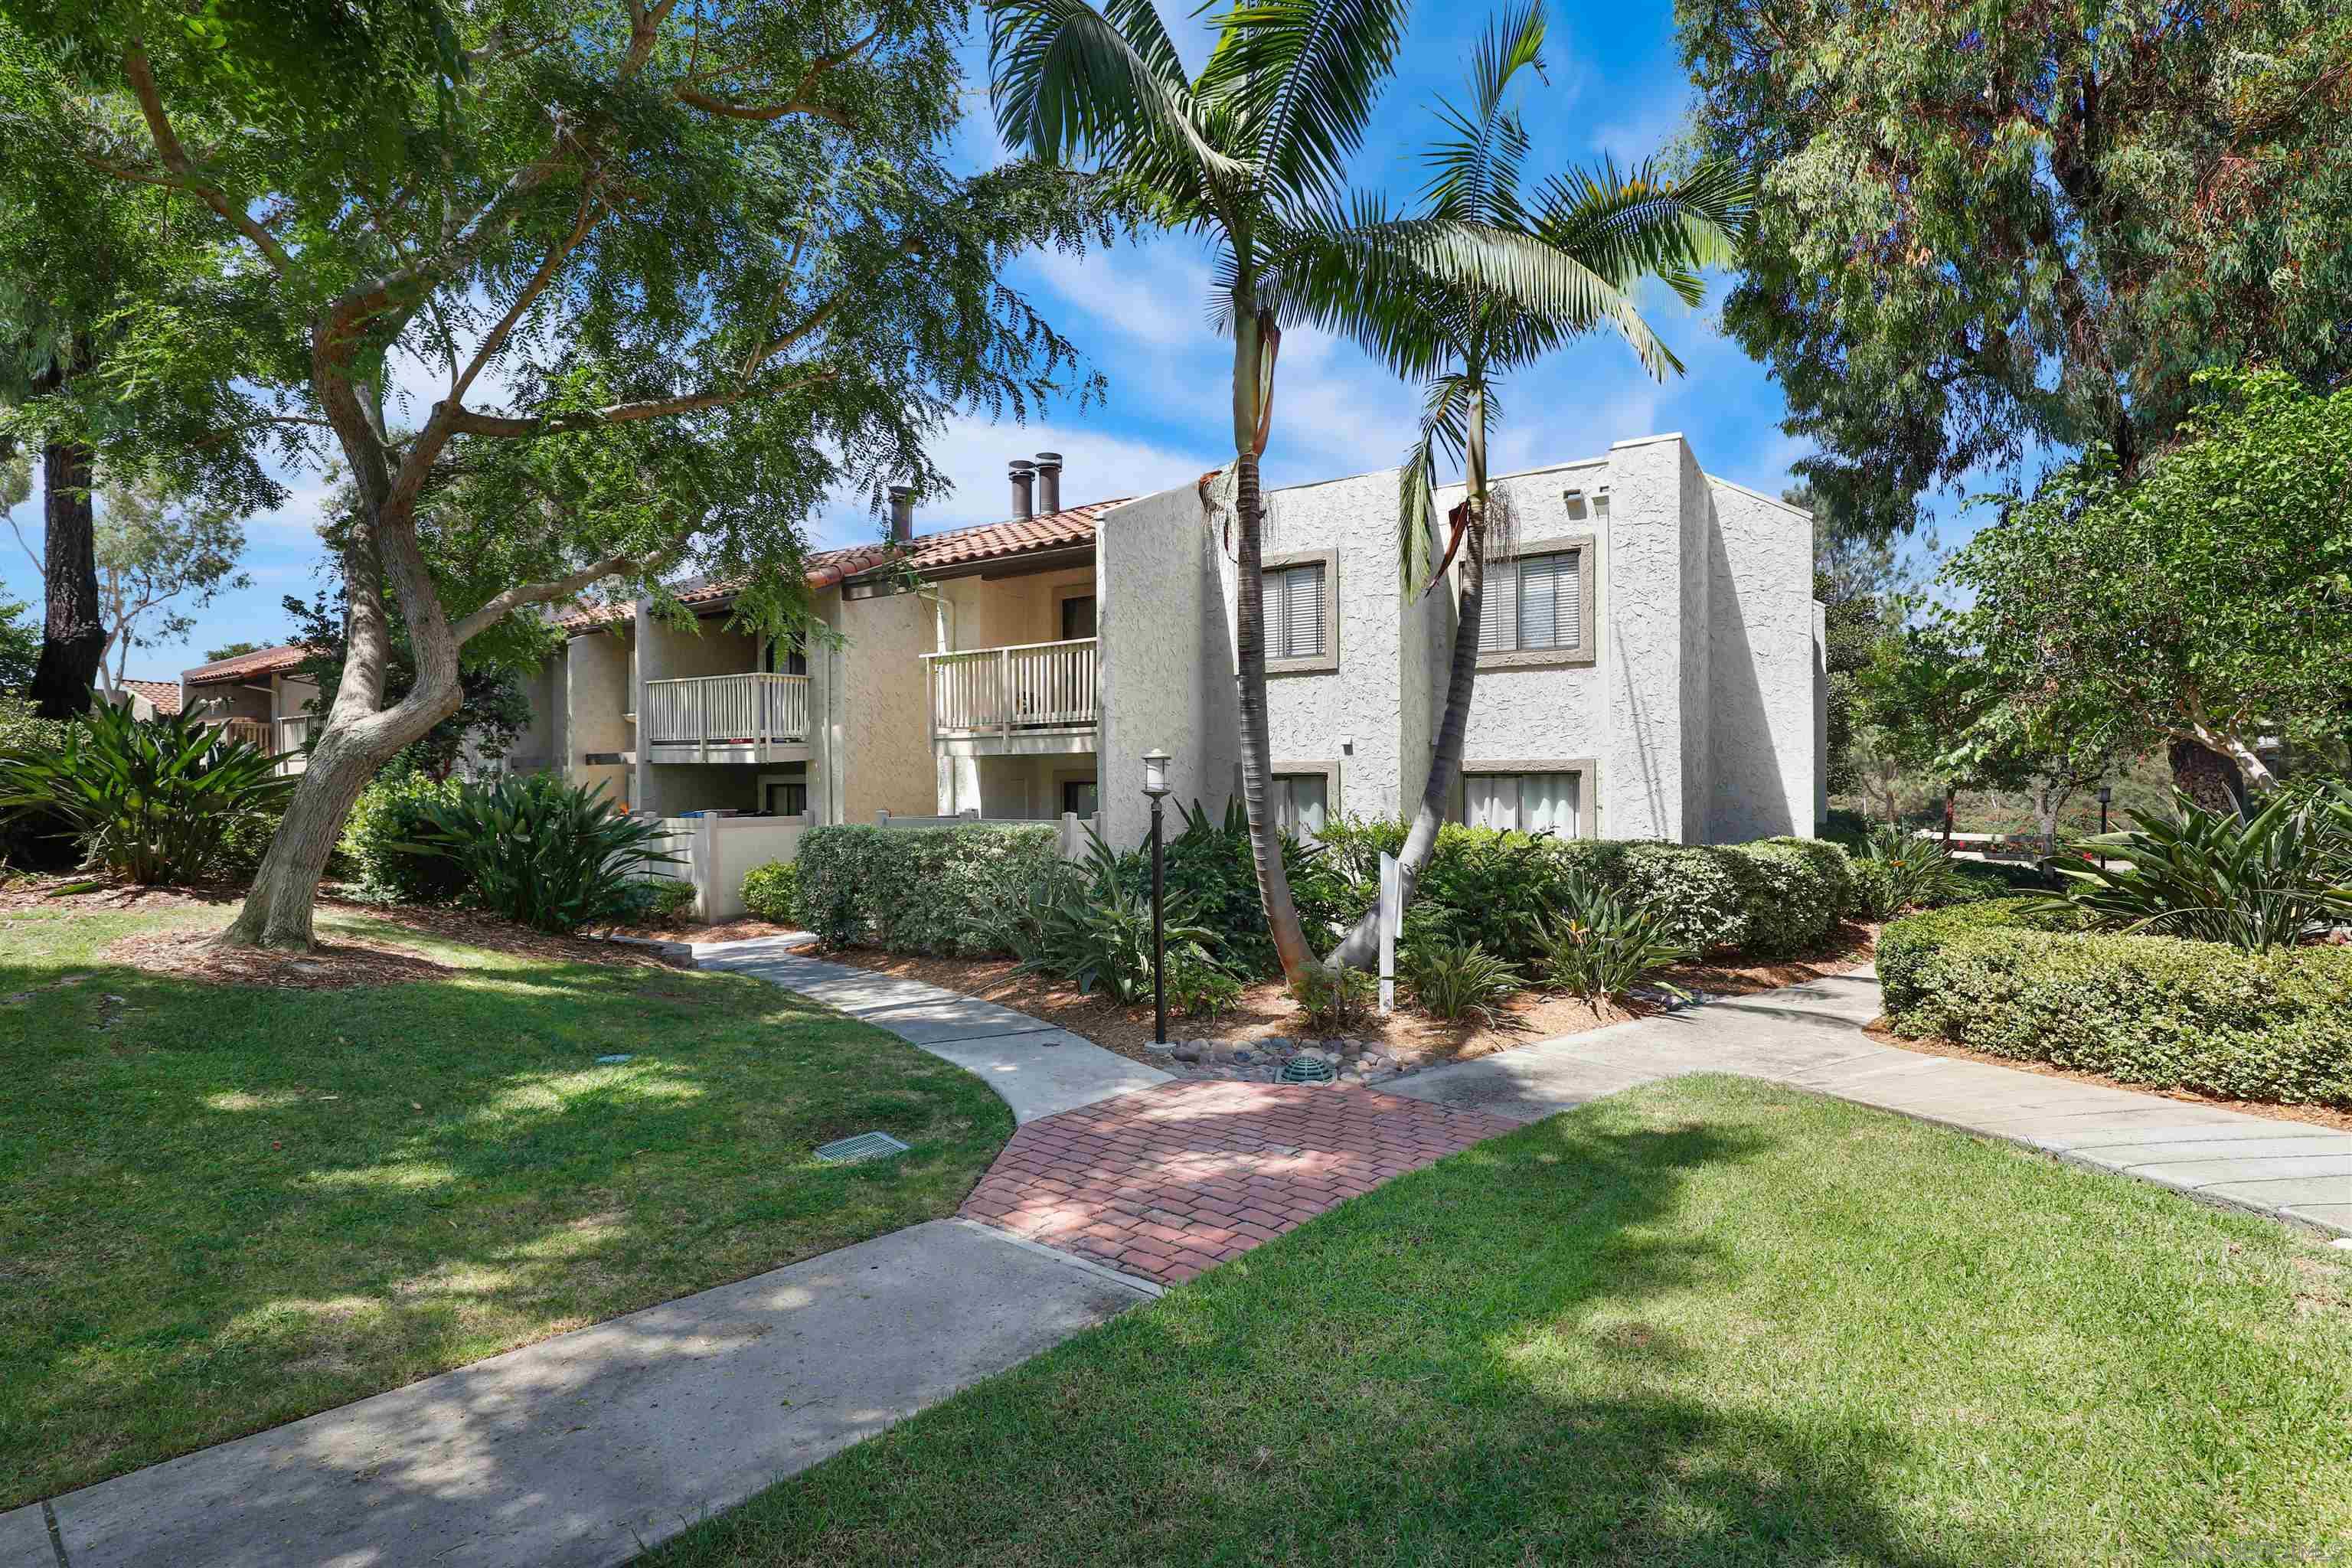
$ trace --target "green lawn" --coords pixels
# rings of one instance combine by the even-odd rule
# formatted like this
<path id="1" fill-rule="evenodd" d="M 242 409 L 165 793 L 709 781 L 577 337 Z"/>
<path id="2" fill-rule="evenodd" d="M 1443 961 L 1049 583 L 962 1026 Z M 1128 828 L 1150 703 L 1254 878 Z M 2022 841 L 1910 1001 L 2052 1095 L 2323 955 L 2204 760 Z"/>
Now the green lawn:
<path id="1" fill-rule="evenodd" d="M 2272 1226 L 1878 1112 L 1735 1079 L 1692 1079 L 1592 1104 L 1409 1176 L 767 1492 L 654 1555 L 659 1568 L 756 1564 L 1360 1563 L 2123 1564 L 2337 1562 L 2352 1559 L 2352 1259 Z"/>
<path id="2" fill-rule="evenodd" d="M 39 913 L 0 920 L 0 1510 L 305 1415 L 557 1332 L 951 1212 L 1012 1131 L 1009 1112 L 980 1080 L 887 1036 L 742 977 L 530 959 L 433 941 L 377 922 L 336 918 L 321 926 L 395 939 L 456 969 L 441 981 L 331 992 L 218 987 L 161 979 L 98 958 L 126 931 L 225 922 L 226 910 L 165 917 Z M 878 1126 L 915 1145 L 895 1163 L 820 1168 L 814 1144 Z"/>

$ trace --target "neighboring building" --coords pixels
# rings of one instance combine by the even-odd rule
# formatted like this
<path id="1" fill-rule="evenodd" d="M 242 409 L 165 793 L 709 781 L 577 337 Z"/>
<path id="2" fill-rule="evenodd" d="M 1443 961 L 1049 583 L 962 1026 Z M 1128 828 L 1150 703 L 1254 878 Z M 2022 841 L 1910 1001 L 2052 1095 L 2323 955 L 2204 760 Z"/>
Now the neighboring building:
<path id="1" fill-rule="evenodd" d="M 316 683 L 298 672 L 314 651 L 301 645 L 281 645 L 217 660 L 184 671 L 178 687 L 181 708 L 270 752 L 291 752 L 309 743 L 315 721 L 306 707 L 319 694 Z M 284 771 L 300 772 L 300 760 L 290 761 Z"/>
<path id="2" fill-rule="evenodd" d="M 99 694 L 101 700 L 119 706 L 128 706 L 133 718 L 144 721 L 162 716 L 176 715 L 181 711 L 182 687 L 176 682 L 126 679 L 112 689 L 101 689 Z"/>

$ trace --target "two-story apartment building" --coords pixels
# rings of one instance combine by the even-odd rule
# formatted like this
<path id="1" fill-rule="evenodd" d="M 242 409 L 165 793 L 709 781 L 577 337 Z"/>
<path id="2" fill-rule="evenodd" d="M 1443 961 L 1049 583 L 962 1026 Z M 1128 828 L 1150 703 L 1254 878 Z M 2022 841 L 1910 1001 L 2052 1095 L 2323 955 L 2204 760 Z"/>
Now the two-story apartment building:
<path id="1" fill-rule="evenodd" d="M 315 682 L 299 672 L 312 652 L 302 645 L 281 645 L 213 661 L 182 672 L 176 710 L 189 712 L 267 752 L 294 753 L 309 742 L 317 719 L 307 709 L 319 692 Z M 299 772 L 303 758 L 292 756 L 282 771 Z"/>
<path id="2" fill-rule="evenodd" d="M 1094 826 L 1122 849 L 1146 831 L 1140 756 L 1168 751 L 1177 797 L 1219 813 L 1240 788 L 1232 524 L 1192 484 L 1135 500 L 1063 506 L 1059 458 L 1012 464 L 1009 516 L 1000 522 L 919 535 L 907 491 L 894 492 L 888 537 L 811 558 L 808 579 L 818 634 L 794 645 L 732 626 L 735 585 L 706 580 L 677 584 L 667 614 L 643 603 L 583 607 L 557 621 L 566 641 L 530 683 L 534 719 L 503 764 L 600 784 L 632 811 L 669 820 L 709 918 L 735 913 L 742 872 L 792 853 L 811 824 L 971 816 Z M 1807 513 L 1703 472 L 1686 441 L 1669 434 L 1497 479 L 1476 688 L 1452 814 L 1468 822 L 1572 835 L 1704 842 L 1811 832 L 1823 801 L 1826 685 Z M 1264 561 L 1276 806 L 1294 830 L 1309 830 L 1337 813 L 1394 816 L 1418 802 L 1441 719 L 1460 566 L 1410 599 L 1398 581 L 1393 469 L 1269 492 Z M 183 689 L 247 722 L 299 715 L 302 696 L 286 678 L 301 650 L 273 649 L 189 671 Z"/>

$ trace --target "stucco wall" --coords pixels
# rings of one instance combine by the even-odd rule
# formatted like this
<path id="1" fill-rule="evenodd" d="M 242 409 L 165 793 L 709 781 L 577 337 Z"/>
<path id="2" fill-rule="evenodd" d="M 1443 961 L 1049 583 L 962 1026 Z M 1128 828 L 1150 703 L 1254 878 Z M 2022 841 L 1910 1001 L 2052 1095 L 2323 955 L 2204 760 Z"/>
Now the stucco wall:
<path id="1" fill-rule="evenodd" d="M 1815 600 L 1811 606 L 1814 696 L 1813 713 L 1814 733 L 1814 833 L 1826 822 L 1829 808 L 1829 716 L 1831 688 L 1827 667 L 1826 605 Z"/>
<path id="2" fill-rule="evenodd" d="M 1609 677 L 1610 643 L 1596 639 L 1593 661 L 1479 669 L 1465 731 L 1464 760 L 1468 766 L 1507 760 L 1553 762 L 1592 759 L 1601 775 L 1579 805 L 1586 834 L 1616 830 L 1606 824 L 1610 730 L 1603 696 Z M 1511 475 L 1489 482 L 1499 509 L 1491 530 L 1490 558 L 1499 559 L 1564 539 L 1591 539 L 1595 600 L 1590 640 L 1610 623 L 1609 519 L 1598 515 L 1589 497 L 1611 479 L 1607 459 L 1591 459 Z M 1441 713 L 1453 614 L 1437 643 L 1434 702 Z M 1463 490 L 1456 485 L 1437 492 L 1441 509 L 1459 503 Z M 1453 784 L 1451 810 L 1459 816 L 1463 795 L 1458 779 Z M 1587 498 L 1572 511 L 1564 493 L 1573 487 Z M 1450 593 L 1459 595 L 1459 565 L 1449 575 Z"/>
<path id="3" fill-rule="evenodd" d="M 1097 754 L 1103 835 L 1122 849 L 1141 841 L 1148 830 L 1149 808 L 1141 791 L 1141 755 L 1155 749 L 1171 754 L 1171 803 L 1199 803 L 1219 816 L 1233 789 L 1235 729 L 1232 721 L 1234 669 L 1228 600 L 1231 572 L 1193 488 L 1183 485 L 1107 512 L 1098 524 L 1097 579 L 1102 717 Z"/>
<path id="4" fill-rule="evenodd" d="M 1328 581 L 1338 668 L 1268 674 L 1269 746 L 1274 760 L 1339 760 L 1342 797 L 1330 803 L 1334 810 L 1384 816 L 1398 814 L 1404 774 L 1402 664 L 1402 609 L 1396 566 L 1396 472 L 1390 468 L 1335 481 L 1287 488 L 1267 494 L 1265 557 L 1328 552 L 1335 555 L 1336 582 Z M 1225 707 L 1238 724 L 1237 691 L 1229 690 Z"/>
<path id="5" fill-rule="evenodd" d="M 634 748 L 633 728 L 625 716 L 634 710 L 635 696 L 631 675 L 632 632 L 617 629 L 586 634 L 571 639 L 561 693 L 565 724 L 557 738 L 556 760 L 576 784 L 604 784 L 608 798 L 635 809 L 634 770 L 628 763 L 589 764 L 588 753 L 629 753 Z"/>
<path id="6" fill-rule="evenodd" d="M 917 816 L 936 811 L 937 781 L 925 704 L 927 700 L 921 655 L 934 649 L 935 609 L 927 596 L 905 594 L 840 604 L 837 621 L 845 640 L 840 651 L 823 661 L 839 693 L 827 706 L 836 716 L 828 740 L 838 742 L 842 758 L 843 810 L 832 821 L 870 821 L 878 810 Z"/>
<path id="7" fill-rule="evenodd" d="M 1608 717 L 1607 745 L 1600 751 L 1599 833 L 1612 838 L 1686 838 L 1685 802 L 1706 781 L 1685 782 L 1685 651 L 1705 627 L 1686 601 L 1684 564 L 1685 445 L 1677 434 L 1615 444 L 1608 458 L 1612 498 L 1600 647 Z"/>
<path id="8" fill-rule="evenodd" d="M 1710 636 L 1713 757 L 1708 836 L 1725 842 L 1813 831 L 1816 769 L 1814 605 L 1811 593 L 1811 520 L 1806 512 L 1727 481 L 1710 478 L 1705 486 L 1712 506 Z"/>
<path id="9" fill-rule="evenodd" d="M 530 706 L 530 722 L 510 743 L 502 765 L 518 773 L 562 768 L 566 759 L 561 735 L 565 717 L 562 692 L 567 670 L 569 649 L 559 646 L 521 685 Z"/>

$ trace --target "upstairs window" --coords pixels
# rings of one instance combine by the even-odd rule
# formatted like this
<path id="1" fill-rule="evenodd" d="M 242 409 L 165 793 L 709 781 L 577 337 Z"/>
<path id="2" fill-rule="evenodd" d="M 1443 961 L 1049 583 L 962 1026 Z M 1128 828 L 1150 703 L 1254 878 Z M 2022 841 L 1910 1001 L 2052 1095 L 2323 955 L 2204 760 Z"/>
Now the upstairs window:
<path id="1" fill-rule="evenodd" d="M 805 677 L 808 671 L 804 649 L 798 638 L 775 638 L 767 641 L 762 668 L 767 672 Z"/>
<path id="2" fill-rule="evenodd" d="M 1065 598 L 1060 603 L 1060 637 L 1066 641 L 1091 638 L 1097 636 L 1097 599 L 1090 594 Z"/>
<path id="3" fill-rule="evenodd" d="M 1481 612 L 1479 652 L 1571 651 L 1582 646 L 1580 550 L 1570 550 L 1488 563 Z"/>
<path id="4" fill-rule="evenodd" d="M 1266 657 L 1271 660 L 1322 658 L 1327 654 L 1326 616 L 1327 595 L 1326 563 L 1318 561 L 1267 570 L 1264 574 L 1263 586 Z"/>

